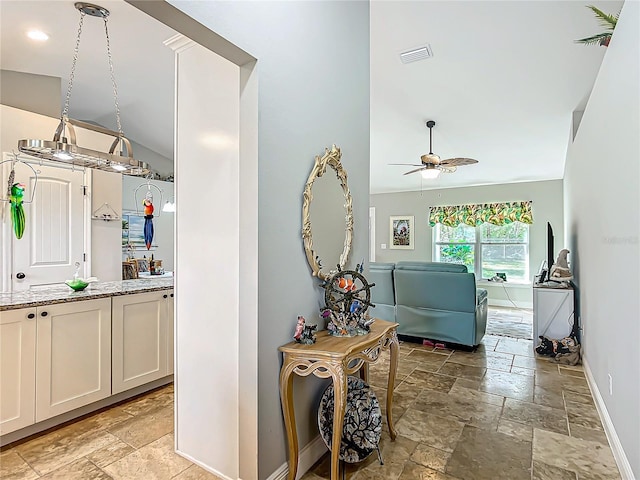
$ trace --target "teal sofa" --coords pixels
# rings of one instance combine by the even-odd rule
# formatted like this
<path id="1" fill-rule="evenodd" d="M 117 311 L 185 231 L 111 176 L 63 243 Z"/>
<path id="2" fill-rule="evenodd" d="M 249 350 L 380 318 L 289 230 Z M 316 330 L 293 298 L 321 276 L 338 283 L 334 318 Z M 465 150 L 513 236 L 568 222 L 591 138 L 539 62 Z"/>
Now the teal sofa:
<path id="1" fill-rule="evenodd" d="M 394 263 L 371 263 L 368 281 L 377 285 L 371 289 L 372 301 L 376 306 L 369 311 L 372 316 L 399 323 L 398 333 L 407 336 L 469 346 L 477 346 L 484 336 L 486 329 L 488 299 L 486 290 L 476 288 L 474 273 L 468 273 L 465 265 L 434 262 L 398 262 Z"/>

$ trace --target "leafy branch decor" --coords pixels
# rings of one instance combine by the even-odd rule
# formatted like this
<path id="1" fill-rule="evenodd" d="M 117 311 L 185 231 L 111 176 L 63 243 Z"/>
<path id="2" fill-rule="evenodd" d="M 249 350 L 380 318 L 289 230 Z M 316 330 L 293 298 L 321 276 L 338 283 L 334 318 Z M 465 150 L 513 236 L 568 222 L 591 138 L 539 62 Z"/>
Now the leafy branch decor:
<path id="1" fill-rule="evenodd" d="M 616 15 L 606 14 L 596 7 L 592 5 L 586 7 L 591 9 L 599 21 L 601 26 L 607 29 L 604 32 L 574 41 L 577 43 L 582 43 L 586 45 L 598 45 L 607 47 L 608 46 L 617 23 L 620 12 Z"/>

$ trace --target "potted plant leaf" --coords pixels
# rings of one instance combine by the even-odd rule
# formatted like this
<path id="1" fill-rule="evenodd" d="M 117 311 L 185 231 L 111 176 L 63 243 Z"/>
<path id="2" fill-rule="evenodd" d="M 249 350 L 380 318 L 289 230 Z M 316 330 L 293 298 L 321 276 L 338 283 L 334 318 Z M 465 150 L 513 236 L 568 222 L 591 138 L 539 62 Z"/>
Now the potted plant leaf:
<path id="1" fill-rule="evenodd" d="M 598 44 L 602 46 L 608 46 L 617 23 L 619 13 L 615 15 L 607 14 L 603 12 L 595 6 L 590 5 L 586 7 L 591 9 L 602 26 L 606 29 L 604 32 L 581 39 L 574 41 L 577 43 L 582 43 L 586 45 L 594 45 Z"/>

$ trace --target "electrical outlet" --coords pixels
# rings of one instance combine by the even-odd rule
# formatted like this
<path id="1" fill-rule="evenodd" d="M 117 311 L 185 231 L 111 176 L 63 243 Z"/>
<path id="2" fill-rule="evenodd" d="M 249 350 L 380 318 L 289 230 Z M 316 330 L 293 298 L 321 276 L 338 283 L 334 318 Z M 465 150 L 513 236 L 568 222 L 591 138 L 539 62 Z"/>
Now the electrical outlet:
<path id="1" fill-rule="evenodd" d="M 610 374 L 608 374 L 609 384 L 609 395 L 613 396 L 613 386 L 612 375 Z"/>

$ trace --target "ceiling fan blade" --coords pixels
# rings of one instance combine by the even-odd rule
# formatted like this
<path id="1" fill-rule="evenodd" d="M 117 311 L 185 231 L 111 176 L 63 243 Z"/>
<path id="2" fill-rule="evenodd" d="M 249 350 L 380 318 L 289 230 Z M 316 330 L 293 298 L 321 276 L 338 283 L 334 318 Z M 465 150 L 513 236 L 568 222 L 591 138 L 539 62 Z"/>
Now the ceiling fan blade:
<path id="1" fill-rule="evenodd" d="M 393 163 L 389 164 L 386 165 L 390 166 L 414 166 L 418 167 L 419 166 L 423 166 L 423 164 L 415 164 L 397 163 Z"/>
<path id="2" fill-rule="evenodd" d="M 473 164 L 478 163 L 478 161 L 474 159 L 466 158 L 449 158 L 451 159 L 446 159 L 441 161 L 440 165 L 445 166 L 460 166 Z"/>
<path id="3" fill-rule="evenodd" d="M 423 167 L 419 168 L 409 171 L 405 173 L 404 174 L 404 175 L 408 175 L 425 169 L 427 168 L 425 166 L 421 166 Z"/>

